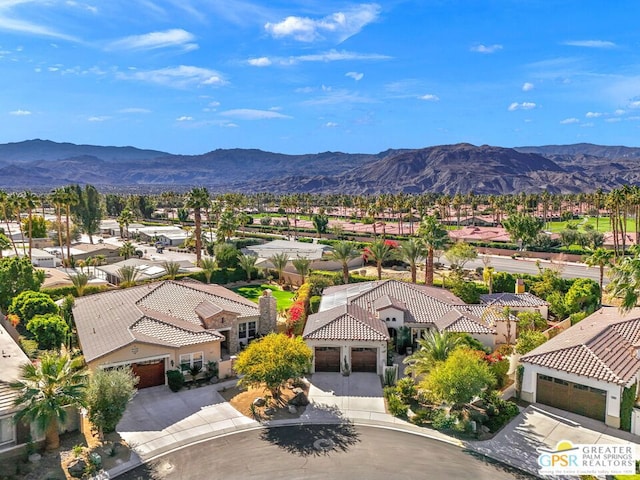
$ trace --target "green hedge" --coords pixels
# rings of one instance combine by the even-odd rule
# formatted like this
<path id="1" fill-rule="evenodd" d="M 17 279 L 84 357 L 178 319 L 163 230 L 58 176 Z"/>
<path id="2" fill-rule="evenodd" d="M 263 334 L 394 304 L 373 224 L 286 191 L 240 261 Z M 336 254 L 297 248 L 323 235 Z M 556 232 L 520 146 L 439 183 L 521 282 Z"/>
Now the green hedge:
<path id="1" fill-rule="evenodd" d="M 57 300 L 65 297 L 71 295 L 77 298 L 77 289 L 73 286 L 62 286 L 64 287 L 50 288 L 41 288 L 41 292 L 48 294 L 53 300 Z M 85 296 L 102 292 L 113 288 L 106 285 L 90 285 L 85 288 L 84 293 Z"/>

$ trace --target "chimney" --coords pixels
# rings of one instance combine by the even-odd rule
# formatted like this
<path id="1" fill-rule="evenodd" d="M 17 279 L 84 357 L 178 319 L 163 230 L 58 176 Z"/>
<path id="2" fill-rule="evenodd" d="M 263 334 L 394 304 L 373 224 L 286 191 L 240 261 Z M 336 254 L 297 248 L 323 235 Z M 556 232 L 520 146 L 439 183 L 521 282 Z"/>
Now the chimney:
<path id="1" fill-rule="evenodd" d="M 516 279 L 515 288 L 515 292 L 516 294 L 520 294 L 525 293 L 525 288 L 524 279 Z"/>
<path id="2" fill-rule="evenodd" d="M 277 303 L 275 298 L 272 294 L 271 290 L 268 289 L 263 291 L 263 295 L 259 299 L 259 319 L 258 332 L 263 335 L 276 331 L 277 313 Z"/>

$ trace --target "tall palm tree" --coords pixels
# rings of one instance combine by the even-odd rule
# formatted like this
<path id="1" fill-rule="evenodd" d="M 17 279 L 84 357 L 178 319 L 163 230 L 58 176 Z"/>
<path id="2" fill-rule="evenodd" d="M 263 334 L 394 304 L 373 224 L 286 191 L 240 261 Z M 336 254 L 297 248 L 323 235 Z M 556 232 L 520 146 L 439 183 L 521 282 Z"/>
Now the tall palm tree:
<path id="1" fill-rule="evenodd" d="M 406 371 L 417 377 L 428 374 L 437 363 L 445 361 L 453 350 L 459 347 L 460 341 L 459 337 L 448 332 L 429 331 L 422 336 L 424 337 L 418 340 L 419 348 L 411 355 L 404 359 L 403 363 L 407 364 Z"/>
<path id="2" fill-rule="evenodd" d="M 377 272 L 378 280 L 381 280 L 382 274 L 382 264 L 387 261 L 393 258 L 394 252 L 392 247 L 382 239 L 374 242 L 368 247 L 365 249 L 365 253 L 373 259 L 376 263 Z"/>
<path id="3" fill-rule="evenodd" d="M 38 207 L 39 197 L 35 194 L 29 191 L 25 191 L 23 194 L 23 199 L 24 205 L 27 211 L 28 217 L 28 226 L 29 248 L 29 257 L 31 260 L 32 254 L 32 247 L 33 243 L 32 238 L 32 232 L 33 210 Z"/>
<path id="4" fill-rule="evenodd" d="M 350 260 L 357 258 L 359 256 L 359 252 L 357 251 L 353 242 L 345 241 L 339 241 L 333 244 L 333 251 L 327 256 L 331 260 L 341 262 L 343 275 L 343 280 L 345 284 L 349 283 L 349 268 L 348 264 Z"/>
<path id="5" fill-rule="evenodd" d="M 23 254 L 27 255 L 26 254 L 26 248 L 24 240 L 24 234 L 22 226 L 21 213 L 22 209 L 24 205 L 24 200 L 22 196 L 17 193 L 11 193 L 8 197 L 7 201 L 9 209 L 13 214 L 18 224 L 19 230 L 21 234 Z"/>
<path id="6" fill-rule="evenodd" d="M 79 203 L 79 198 L 74 188 L 69 186 L 64 188 L 65 195 L 64 198 L 65 216 L 66 232 L 66 236 L 67 258 L 70 259 L 71 258 L 70 251 L 71 242 L 70 227 L 71 207 Z"/>
<path id="7" fill-rule="evenodd" d="M 47 450 L 57 449 L 60 444 L 58 429 L 60 424 L 66 422 L 68 406 L 85 406 L 84 398 L 86 387 L 87 373 L 86 369 L 82 368 L 80 360 L 71 358 L 68 353 L 44 353 L 37 364 L 29 363 L 22 365 L 21 379 L 11 384 L 12 388 L 19 392 L 14 404 L 20 409 L 16 416 L 17 421 L 23 419 L 36 424 L 39 429 L 45 433 L 45 446 Z"/>
<path id="8" fill-rule="evenodd" d="M 61 262 L 64 266 L 64 251 L 63 247 L 62 226 L 62 212 L 64 208 L 66 195 L 63 188 L 58 188 L 51 192 L 50 197 L 50 201 L 54 206 L 56 210 L 57 224 L 58 235 L 58 239 L 60 250 Z"/>
<path id="9" fill-rule="evenodd" d="M 620 310 L 624 312 L 628 311 L 636 306 L 640 297 L 640 253 L 638 248 L 634 248 L 634 255 L 630 256 L 626 256 L 620 260 L 611 268 L 610 273 L 611 281 L 607 288 L 611 295 L 622 300 Z"/>
<path id="10" fill-rule="evenodd" d="M 611 266 L 614 256 L 614 252 L 608 249 L 600 247 L 595 250 L 587 257 L 585 258 L 585 262 L 589 267 L 593 267 L 597 266 L 599 269 L 599 280 L 600 292 L 599 305 L 602 305 L 604 271 L 605 267 Z"/>
<path id="11" fill-rule="evenodd" d="M 311 261 L 307 258 L 298 258 L 291 261 L 298 274 L 300 274 L 302 278 L 302 283 L 305 283 L 305 277 L 309 274 Z"/>
<path id="12" fill-rule="evenodd" d="M 11 245 L 13 246 L 14 252 L 17 257 L 18 254 L 17 247 L 15 243 L 11 234 L 11 231 L 9 223 L 10 215 L 11 217 L 8 201 L 8 194 L 4 191 L 0 190 L 0 210 L 4 219 L 7 228 L 6 233 L 10 237 Z"/>
<path id="13" fill-rule="evenodd" d="M 185 201 L 186 207 L 192 209 L 194 214 L 195 232 L 194 232 L 196 248 L 196 266 L 200 266 L 202 254 L 202 233 L 201 229 L 202 217 L 202 210 L 209 208 L 211 201 L 208 190 L 204 187 L 194 187 L 189 193 L 188 191 Z"/>
<path id="14" fill-rule="evenodd" d="M 257 257 L 253 255 L 239 255 L 238 260 L 238 264 L 245 272 L 247 276 L 247 281 L 251 281 L 251 273 L 255 270 L 255 266 L 257 259 Z"/>
<path id="15" fill-rule="evenodd" d="M 424 218 L 419 227 L 418 234 L 425 246 L 427 251 L 425 270 L 425 284 L 431 286 L 433 283 L 434 267 L 433 269 L 434 250 L 443 248 L 448 239 L 447 231 L 441 226 L 435 216 L 429 215 Z"/>
<path id="16" fill-rule="evenodd" d="M 270 257 L 267 259 L 271 262 L 278 274 L 278 283 L 282 284 L 284 279 L 283 274 L 284 270 L 289 260 L 288 254 L 281 252 Z"/>
<path id="17" fill-rule="evenodd" d="M 205 257 L 201 259 L 200 269 L 201 268 L 205 276 L 206 282 L 208 284 L 210 283 L 212 275 L 215 270 L 216 266 L 214 259 L 211 257 Z"/>
<path id="18" fill-rule="evenodd" d="M 133 212 L 128 208 L 124 208 L 120 214 L 117 219 L 118 223 L 120 226 L 121 233 L 121 237 L 129 239 L 129 225 L 133 222 L 135 218 Z"/>
<path id="19" fill-rule="evenodd" d="M 401 258 L 410 264 L 411 278 L 411 283 L 417 283 L 417 270 L 416 265 L 421 258 L 425 257 L 426 251 L 424 244 L 419 241 L 415 238 L 409 238 L 409 240 L 405 241 L 400 244 L 400 250 L 399 250 Z"/>
<path id="20" fill-rule="evenodd" d="M 89 278 L 87 274 L 81 272 L 74 275 L 69 275 L 69 278 L 76 290 L 77 296 L 79 297 L 83 296 L 85 290 L 88 284 Z"/>
<path id="21" fill-rule="evenodd" d="M 135 255 L 135 251 L 136 251 L 135 247 L 131 242 L 127 241 L 122 244 L 123 245 L 119 248 L 118 252 L 120 256 L 124 257 L 125 260 Z"/>

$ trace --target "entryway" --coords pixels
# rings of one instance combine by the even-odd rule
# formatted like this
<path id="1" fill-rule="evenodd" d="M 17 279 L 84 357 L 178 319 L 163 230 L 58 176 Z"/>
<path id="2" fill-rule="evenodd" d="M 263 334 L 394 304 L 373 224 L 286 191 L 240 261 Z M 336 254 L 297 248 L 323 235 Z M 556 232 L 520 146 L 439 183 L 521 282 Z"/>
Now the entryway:
<path id="1" fill-rule="evenodd" d="M 142 389 L 165 384 L 165 362 L 164 358 L 159 360 L 155 360 L 131 364 L 133 374 L 139 378 L 137 386 L 138 389 Z"/>

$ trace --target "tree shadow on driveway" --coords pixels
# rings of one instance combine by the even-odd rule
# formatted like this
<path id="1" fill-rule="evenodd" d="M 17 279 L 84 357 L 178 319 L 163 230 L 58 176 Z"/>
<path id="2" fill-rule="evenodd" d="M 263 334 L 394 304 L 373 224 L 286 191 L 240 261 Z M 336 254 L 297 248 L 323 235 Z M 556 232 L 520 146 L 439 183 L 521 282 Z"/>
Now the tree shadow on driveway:
<path id="1" fill-rule="evenodd" d="M 348 451 L 352 446 L 360 442 L 359 435 L 354 426 L 351 422 L 346 421 L 336 424 L 313 424 L 277 427 L 270 427 L 263 431 L 260 436 L 261 440 L 266 441 L 283 449 L 292 454 L 303 457 L 316 456 L 327 456 L 333 453 Z"/>

